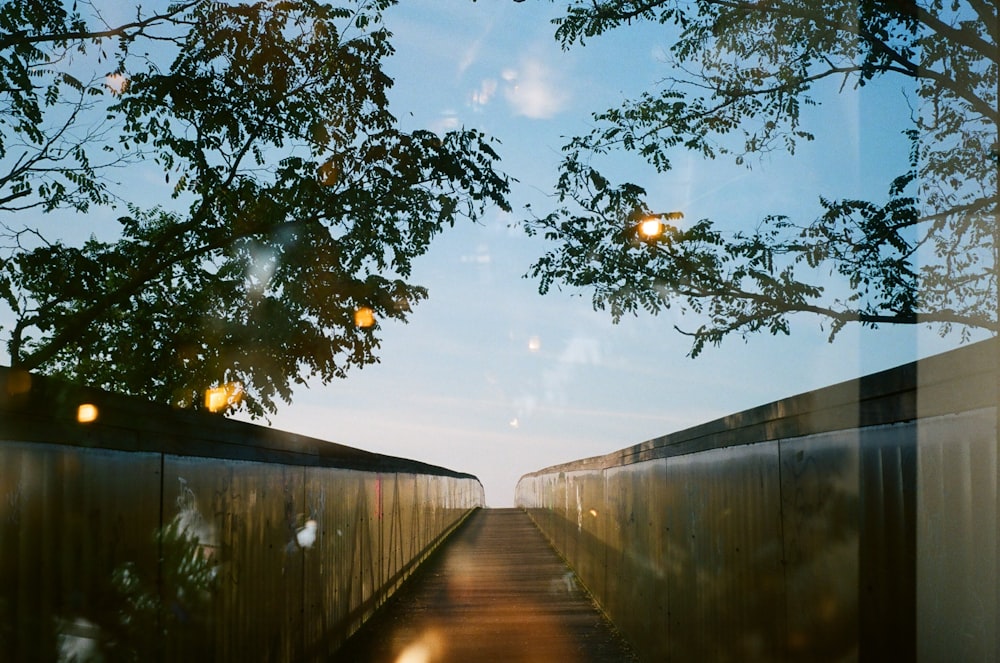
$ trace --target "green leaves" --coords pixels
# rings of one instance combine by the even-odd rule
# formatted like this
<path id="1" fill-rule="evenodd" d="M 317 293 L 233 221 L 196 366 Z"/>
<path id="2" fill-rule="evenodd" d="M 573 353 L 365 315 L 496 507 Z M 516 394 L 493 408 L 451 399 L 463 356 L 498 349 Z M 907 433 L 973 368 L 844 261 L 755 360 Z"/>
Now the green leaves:
<path id="1" fill-rule="evenodd" d="M 594 129 L 566 143 L 557 186 L 558 209 L 527 222 L 528 234 L 540 234 L 555 245 L 528 271 L 543 293 L 562 285 L 589 290 L 595 308 L 608 309 L 614 319 L 643 310 L 654 314 L 669 306 L 694 315 L 692 355 L 732 333 L 788 333 L 793 313 L 812 313 L 831 319 L 831 340 L 848 321 L 865 325 L 935 323 L 944 334 L 954 326 L 996 328 L 997 103 L 996 8 L 973 2 L 916 4 L 865 0 L 783 0 L 768 3 L 703 0 L 692 2 L 573 1 L 556 24 L 556 38 L 567 48 L 636 22 L 661 23 L 670 58 L 668 73 L 661 85 L 617 107 L 593 114 Z M 692 152 L 706 159 L 727 158 L 748 166 L 775 149 L 794 154 L 798 143 L 815 139 L 803 122 L 803 107 L 817 103 L 812 89 L 825 84 L 828 93 L 862 88 L 877 78 L 896 79 L 915 102 L 911 122 L 901 127 L 912 147 L 902 174 L 887 182 L 885 200 L 829 199 L 816 192 L 822 211 L 816 220 L 794 222 L 783 215 L 755 209 L 753 217 L 766 219 L 756 229 L 723 236 L 707 218 L 682 231 L 675 228 L 652 241 L 636 239 L 634 220 L 650 212 L 644 190 L 593 169 L 603 154 L 632 152 L 657 172 L 669 171 L 677 151 Z"/>
<path id="2" fill-rule="evenodd" d="M 74 5 L 70 10 L 60 0 L 13 0 L 0 6 L 0 211 L 11 213 L 37 208 L 47 212 L 64 207 L 84 212 L 94 205 L 105 205 L 111 201 L 105 171 L 111 166 L 120 165 L 122 157 L 107 156 L 113 151 L 104 150 L 106 136 L 99 121 L 109 91 L 103 82 L 108 70 L 91 71 L 74 63 L 92 59 L 94 49 L 98 50 L 97 62 L 105 62 L 104 44 L 117 36 L 122 42 L 121 58 L 132 36 L 173 22 L 186 6 L 177 5 L 160 14 L 140 15 L 137 20 L 119 28 L 91 30 Z M 105 152 L 103 159 L 94 159 L 94 152 Z"/>
<path id="3" fill-rule="evenodd" d="M 428 131 L 403 132 L 389 108 L 383 60 L 392 50 L 378 11 L 391 4 L 345 1 L 341 7 L 305 1 L 246 4 L 192 2 L 176 18 L 162 59 L 130 60 L 128 85 L 115 97 L 107 118 L 116 120 L 114 138 L 149 153 L 173 185 L 173 198 L 155 207 L 132 205 L 121 219 L 121 236 L 76 247 L 55 244 L 17 251 L 2 271 L 24 305 L 7 345 L 19 365 L 185 407 L 200 407 L 205 389 L 229 382 L 243 385 L 243 406 L 255 417 L 271 412 L 310 376 L 326 382 L 377 359 L 379 323 L 405 319 L 427 290 L 408 282 L 413 259 L 425 252 L 435 236 L 464 217 L 474 219 L 495 204 L 507 210 L 508 179 L 495 169 L 499 156 L 488 138 L 470 129 L 438 135 Z M 362 307 L 374 312 L 374 327 L 356 326 L 353 314 Z M 136 45 L 146 33 L 133 33 Z"/>

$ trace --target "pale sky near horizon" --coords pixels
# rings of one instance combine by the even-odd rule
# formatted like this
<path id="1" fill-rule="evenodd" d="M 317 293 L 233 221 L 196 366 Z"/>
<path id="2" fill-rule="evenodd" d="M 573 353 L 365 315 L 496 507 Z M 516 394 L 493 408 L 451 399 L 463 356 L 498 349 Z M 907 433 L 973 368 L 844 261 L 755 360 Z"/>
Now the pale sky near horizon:
<path id="1" fill-rule="evenodd" d="M 790 337 L 733 337 L 695 359 L 686 358 L 690 342 L 672 329 L 695 324 L 672 313 L 626 319 L 614 326 L 606 312 L 593 312 L 588 296 L 555 291 L 541 297 L 534 282 L 521 277 L 544 247 L 517 227 L 525 202 L 544 214 L 565 137 L 587 130 L 590 114 L 615 104 L 663 78 L 666 32 L 662 26 L 633 26 L 564 53 L 555 41 L 550 19 L 558 14 L 560 3 L 451 0 L 407 0 L 386 15 L 398 54 L 388 69 L 395 80 L 395 112 L 405 123 L 441 130 L 462 126 L 479 128 L 499 139 L 505 170 L 515 178 L 512 215 L 494 211 L 481 224 L 448 229 L 416 266 L 414 280 L 429 287 L 430 299 L 416 307 L 408 324 L 385 327 L 380 364 L 359 370 L 343 381 L 302 391 L 271 420 L 275 427 L 470 472 L 482 479 L 490 506 L 511 506 L 517 478 L 554 463 L 606 453 L 764 403 L 896 365 L 956 346 L 959 339 L 908 329 L 861 330 L 850 326 L 830 345 L 817 317 L 796 317 Z M 791 159 L 777 154 L 750 170 L 727 162 L 707 163 L 679 154 L 673 171 L 660 175 L 625 157 L 613 172 L 644 184 L 665 210 L 683 210 L 688 220 L 709 217 L 736 228 L 756 224 L 769 213 L 816 215 L 818 195 L 883 197 L 890 177 L 902 172 L 907 146 L 898 133 L 909 114 L 902 94 L 891 91 L 882 99 L 843 94 L 830 100 L 813 125 L 818 140 Z"/>
<path id="2" fill-rule="evenodd" d="M 590 127 L 590 116 L 648 88 L 668 74 L 663 55 L 670 36 L 662 26 L 636 25 L 562 52 L 550 22 L 563 4 L 534 0 L 405 0 L 385 14 L 396 52 L 387 69 L 394 79 L 393 110 L 405 128 L 478 128 L 498 139 L 504 170 L 513 178 L 511 214 L 492 209 L 479 224 L 465 223 L 445 231 L 415 265 L 412 281 L 429 288 L 429 299 L 414 308 L 409 324 L 383 323 L 381 362 L 350 373 L 346 379 L 295 391 L 292 404 L 282 406 L 270 422 L 275 428 L 476 474 L 484 484 L 489 506 L 511 506 L 519 476 L 555 463 L 602 454 L 768 402 L 866 374 L 957 346 L 957 335 L 940 340 L 934 331 L 894 328 L 872 331 L 849 326 L 832 345 L 826 342 L 829 325 L 814 316 L 795 317 L 790 337 L 734 336 L 695 359 L 686 357 L 691 342 L 672 327 L 696 328 L 696 321 L 671 312 L 611 322 L 609 313 L 592 311 L 589 294 L 554 291 L 543 297 L 524 275 L 546 248 L 541 239 L 527 237 L 518 225 L 529 202 L 539 215 L 549 210 L 562 144 Z M 849 91 L 832 97 L 821 109 L 807 113 L 818 139 L 791 158 L 776 153 L 749 169 L 724 161 L 704 162 L 679 152 L 672 171 L 659 175 L 629 155 L 611 155 L 607 174 L 644 184 L 654 208 L 682 211 L 688 221 L 709 217 L 728 229 L 753 227 L 769 214 L 787 213 L 808 222 L 817 214 L 819 196 L 881 199 L 891 178 L 903 171 L 907 147 L 900 134 L 910 112 L 899 89 L 871 87 L 863 96 Z M 90 231 L 89 225 L 66 228 L 67 235 Z M 162 172 L 154 172 L 157 187 L 163 189 Z"/>

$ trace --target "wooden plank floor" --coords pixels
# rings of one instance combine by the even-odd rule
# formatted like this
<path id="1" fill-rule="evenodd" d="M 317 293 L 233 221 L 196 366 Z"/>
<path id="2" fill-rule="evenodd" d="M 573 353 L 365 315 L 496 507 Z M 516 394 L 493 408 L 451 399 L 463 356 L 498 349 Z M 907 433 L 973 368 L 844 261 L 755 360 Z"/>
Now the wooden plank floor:
<path id="1" fill-rule="evenodd" d="M 575 581 L 573 575 L 524 512 L 514 509 L 489 509 L 476 512 L 374 618 L 339 651 L 334 660 L 363 663 L 435 663 L 484 661 L 566 663 L 626 662 L 635 660 L 625 644 Z"/>

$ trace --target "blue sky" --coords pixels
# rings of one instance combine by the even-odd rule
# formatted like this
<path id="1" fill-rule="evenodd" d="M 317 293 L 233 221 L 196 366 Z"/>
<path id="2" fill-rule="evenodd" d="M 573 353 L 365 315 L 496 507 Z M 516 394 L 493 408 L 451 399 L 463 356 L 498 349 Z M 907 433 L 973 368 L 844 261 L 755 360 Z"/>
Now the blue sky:
<path id="1" fill-rule="evenodd" d="M 513 215 L 494 210 L 479 226 L 470 224 L 447 231 L 417 264 L 413 279 L 429 287 L 430 299 L 416 307 L 409 324 L 383 326 L 382 362 L 354 373 L 346 380 L 302 391 L 272 419 L 273 426 L 376 451 L 409 457 L 477 474 L 484 483 L 490 506 L 511 505 L 515 483 L 522 474 L 556 463 L 604 453 L 757 405 L 942 351 L 959 341 L 909 329 L 862 330 L 850 327 L 831 345 L 817 317 L 796 318 L 791 337 L 733 337 L 694 360 L 687 357 L 689 340 L 673 331 L 673 325 L 695 326 L 671 313 L 628 319 L 614 326 L 606 313 L 592 311 L 589 296 L 555 291 L 543 297 L 523 275 L 545 247 L 516 227 L 526 202 L 540 211 L 547 207 L 564 137 L 587 130 L 590 113 L 608 107 L 660 80 L 665 75 L 662 53 L 669 37 L 661 26 L 638 26 L 591 41 L 585 48 L 563 53 L 552 36 L 559 3 L 450 0 L 407 0 L 387 14 L 398 55 L 390 66 L 397 114 L 406 123 L 441 130 L 462 126 L 479 128 L 499 139 L 506 171 L 516 178 Z M 753 226 L 769 213 L 815 215 L 818 197 L 877 197 L 884 195 L 889 176 L 899 173 L 906 148 L 898 132 L 909 113 L 899 88 L 863 95 L 849 93 L 833 97 L 815 116 L 816 141 L 791 158 L 775 154 L 749 169 L 726 162 L 704 162 L 680 154 L 672 171 L 659 175 L 626 156 L 613 157 L 617 174 L 643 184 L 663 209 L 681 209 L 689 220 L 709 217 L 730 228 Z"/>
<path id="2" fill-rule="evenodd" d="M 478 224 L 467 223 L 446 231 L 416 263 L 412 280 L 428 287 L 430 298 L 415 308 L 408 324 L 382 323 L 381 363 L 352 372 L 347 379 L 296 391 L 292 402 L 270 419 L 274 427 L 365 449 L 421 460 L 472 473 L 483 481 L 490 506 L 512 505 L 515 482 L 523 474 L 552 464 L 612 451 L 754 406 L 892 366 L 956 346 L 957 337 L 940 340 L 933 331 L 887 328 L 876 332 L 850 327 L 831 345 L 818 317 L 795 318 L 791 337 L 733 337 L 694 360 L 687 357 L 690 341 L 672 329 L 697 325 L 673 312 L 612 322 L 608 313 L 592 311 L 588 294 L 554 291 L 543 297 L 523 275 L 546 247 L 517 226 L 528 203 L 542 214 L 550 204 L 562 144 L 571 136 L 588 130 L 590 114 L 635 95 L 666 76 L 663 53 L 671 36 L 660 26 L 635 25 L 564 53 L 552 37 L 560 3 L 501 0 L 406 0 L 386 13 L 397 54 L 387 67 L 394 80 L 393 105 L 403 125 L 444 131 L 465 125 L 497 137 L 505 169 L 514 179 L 511 214 L 494 209 Z M 772 212 L 810 219 L 816 214 L 818 196 L 872 198 L 883 196 L 889 178 L 900 172 L 907 147 L 898 133 L 910 113 L 900 89 L 871 87 L 863 97 L 851 92 L 833 96 L 808 122 L 818 138 L 792 158 L 776 153 L 748 168 L 678 154 L 671 171 L 659 175 L 628 155 L 611 155 L 607 173 L 645 185 L 653 208 L 682 211 L 689 221 L 709 217 L 727 229 L 751 228 Z M 71 241 L 85 239 L 97 225 L 112 226 L 120 210 L 103 209 L 87 217 L 53 216 L 43 220 L 50 233 Z M 129 171 L 153 202 L 168 202 L 170 187 L 156 167 Z"/>

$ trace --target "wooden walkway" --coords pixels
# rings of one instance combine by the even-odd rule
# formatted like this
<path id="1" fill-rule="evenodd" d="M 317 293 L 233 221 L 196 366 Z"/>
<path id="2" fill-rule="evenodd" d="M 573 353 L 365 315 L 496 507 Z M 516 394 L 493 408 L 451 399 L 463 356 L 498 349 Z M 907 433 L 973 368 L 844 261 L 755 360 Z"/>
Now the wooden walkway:
<path id="1" fill-rule="evenodd" d="M 339 651 L 334 660 L 352 663 L 431 663 L 487 661 L 565 663 L 620 663 L 634 660 L 625 644 L 575 581 L 574 576 L 523 511 L 512 509 L 489 509 L 476 512 L 374 618 Z"/>

